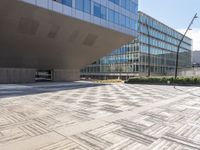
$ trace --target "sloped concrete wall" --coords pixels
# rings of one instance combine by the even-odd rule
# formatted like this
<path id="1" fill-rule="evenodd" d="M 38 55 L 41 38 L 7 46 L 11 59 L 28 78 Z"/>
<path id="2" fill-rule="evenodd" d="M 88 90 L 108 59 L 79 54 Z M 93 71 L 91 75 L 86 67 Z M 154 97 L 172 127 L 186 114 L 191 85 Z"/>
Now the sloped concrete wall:
<path id="1" fill-rule="evenodd" d="M 13 68 L 0 68 L 0 84 L 19 83 L 30 83 L 35 82 L 35 74 L 36 70 L 34 69 L 25 69 L 19 68 L 21 69 Z"/>
<path id="2" fill-rule="evenodd" d="M 73 81 L 81 80 L 80 79 L 80 70 L 76 69 L 78 70 L 74 69 L 75 70 L 69 70 L 55 69 L 57 70 L 53 70 L 53 81 L 58 82 Z"/>

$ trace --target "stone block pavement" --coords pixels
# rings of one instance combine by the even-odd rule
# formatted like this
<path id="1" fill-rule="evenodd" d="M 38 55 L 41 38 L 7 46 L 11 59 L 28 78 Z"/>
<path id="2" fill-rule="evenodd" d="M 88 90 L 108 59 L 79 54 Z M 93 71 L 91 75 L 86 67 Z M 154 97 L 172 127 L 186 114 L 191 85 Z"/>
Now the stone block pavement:
<path id="1" fill-rule="evenodd" d="M 88 82 L 74 82 L 70 83 L 42 83 L 18 85 L 0 85 L 0 150 L 196 150 L 200 149 L 200 87 L 186 87 L 182 86 L 176 87 L 170 86 L 148 85 L 132 85 L 119 83 L 115 84 L 100 84 Z"/>

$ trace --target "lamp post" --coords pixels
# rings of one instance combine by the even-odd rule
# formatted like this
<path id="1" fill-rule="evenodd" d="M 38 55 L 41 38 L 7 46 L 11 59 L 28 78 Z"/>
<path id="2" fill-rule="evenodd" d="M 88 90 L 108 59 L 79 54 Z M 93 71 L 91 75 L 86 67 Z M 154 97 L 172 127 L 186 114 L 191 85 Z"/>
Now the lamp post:
<path id="1" fill-rule="evenodd" d="M 196 13 L 189 25 L 182 38 L 181 39 L 177 48 L 176 61 L 175 75 L 175 80 L 177 77 L 178 71 L 178 67 L 179 55 L 180 47 L 188 31 L 191 30 L 190 28 L 194 21 L 194 20 L 198 18 L 197 13 Z"/>

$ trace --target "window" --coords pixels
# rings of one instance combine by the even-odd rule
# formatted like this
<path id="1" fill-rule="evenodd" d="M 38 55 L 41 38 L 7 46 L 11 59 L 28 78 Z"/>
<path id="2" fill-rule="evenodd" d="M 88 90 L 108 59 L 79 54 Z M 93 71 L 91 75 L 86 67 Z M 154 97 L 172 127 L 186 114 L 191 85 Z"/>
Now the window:
<path id="1" fill-rule="evenodd" d="M 119 5 L 119 0 L 108 0 L 110 1 L 118 5 Z"/>
<path id="2" fill-rule="evenodd" d="M 108 21 L 109 21 L 116 24 L 120 24 L 120 14 L 119 13 L 114 11 L 110 9 L 108 11 Z"/>
<path id="3" fill-rule="evenodd" d="M 130 10 L 131 1 L 129 0 L 121 0 L 121 5 L 120 3 L 121 7 L 122 7 L 126 9 L 126 10 Z"/>
<path id="4" fill-rule="evenodd" d="M 133 13 L 137 13 L 138 8 L 137 3 L 136 3 L 132 0 L 121 0 L 120 5 L 122 7 L 127 10 L 131 11 Z"/>
<path id="5" fill-rule="evenodd" d="M 113 24 L 114 22 L 114 11 L 110 9 L 108 11 L 108 21 L 112 22 Z"/>
<path id="6" fill-rule="evenodd" d="M 76 0 L 75 7 L 77 9 L 83 11 L 83 0 Z"/>
<path id="7" fill-rule="evenodd" d="M 124 8 L 126 8 L 126 0 L 121 0 L 121 6 Z"/>
<path id="8" fill-rule="evenodd" d="M 130 28 L 133 30 L 135 30 L 135 21 L 134 20 L 130 20 Z"/>
<path id="9" fill-rule="evenodd" d="M 101 18 L 101 9 L 100 4 L 94 3 L 94 16 Z"/>
<path id="10" fill-rule="evenodd" d="M 137 13 L 138 7 L 136 3 L 132 1 L 130 3 L 130 11 L 133 13 Z"/>
<path id="11" fill-rule="evenodd" d="M 107 11 L 106 7 L 102 6 L 101 7 L 101 18 L 106 19 L 107 17 Z"/>
<path id="12" fill-rule="evenodd" d="M 75 4 L 75 8 L 82 11 L 87 13 L 91 13 L 91 0 L 78 0 L 74 1 L 77 2 Z"/>
<path id="13" fill-rule="evenodd" d="M 119 24 L 120 20 L 119 19 L 119 14 L 120 13 L 116 12 L 114 14 L 114 22 L 115 24 Z"/>
<path id="14" fill-rule="evenodd" d="M 129 17 L 126 17 L 126 27 L 129 28 L 130 28 L 130 21 Z"/>
<path id="15" fill-rule="evenodd" d="M 125 0 L 126 2 L 126 7 L 124 7 L 128 10 L 130 10 L 130 0 Z"/>
<path id="16" fill-rule="evenodd" d="M 86 12 L 90 14 L 91 12 L 91 0 L 83 0 L 84 4 L 84 12 Z"/>
<path id="17" fill-rule="evenodd" d="M 122 15 L 121 16 L 121 25 L 124 27 L 126 27 L 126 16 Z"/>
<path id="18" fill-rule="evenodd" d="M 72 7 L 72 0 L 52 0 L 60 3 L 61 3 L 68 6 Z"/>
<path id="19" fill-rule="evenodd" d="M 104 19 L 108 18 L 107 17 L 107 11 L 106 7 L 103 6 L 97 3 L 94 3 L 94 16 Z"/>
<path id="20" fill-rule="evenodd" d="M 65 5 L 72 7 L 72 0 L 62 0 L 62 3 Z"/>

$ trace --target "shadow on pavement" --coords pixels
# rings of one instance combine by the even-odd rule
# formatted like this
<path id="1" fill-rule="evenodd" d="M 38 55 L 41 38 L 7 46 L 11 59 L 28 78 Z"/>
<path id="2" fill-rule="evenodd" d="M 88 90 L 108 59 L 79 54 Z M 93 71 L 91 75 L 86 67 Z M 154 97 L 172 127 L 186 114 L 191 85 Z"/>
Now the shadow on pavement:
<path id="1" fill-rule="evenodd" d="M 36 94 L 44 93 L 61 91 L 68 90 L 78 89 L 85 88 L 95 87 L 108 85 L 109 84 L 104 84 L 88 82 L 68 82 L 60 83 L 46 82 L 42 82 L 42 83 L 24 84 L 0 84 L 0 98 L 7 98 L 17 96 L 22 96 Z"/>

